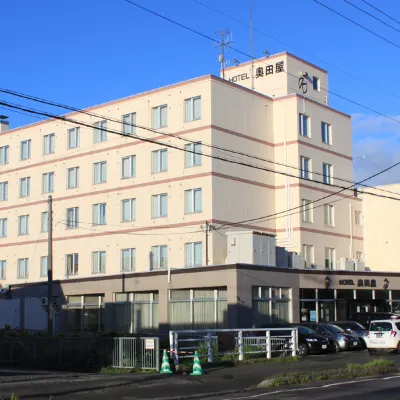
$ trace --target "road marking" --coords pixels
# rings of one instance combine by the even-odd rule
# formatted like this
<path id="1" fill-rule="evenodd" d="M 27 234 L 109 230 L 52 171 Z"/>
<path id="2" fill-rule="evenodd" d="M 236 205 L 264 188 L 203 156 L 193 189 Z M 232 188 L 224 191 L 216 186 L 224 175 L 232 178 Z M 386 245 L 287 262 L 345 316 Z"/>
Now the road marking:
<path id="1" fill-rule="evenodd" d="M 341 382 L 329 384 L 322 386 L 322 388 L 325 388 L 330 387 L 343 385 L 348 384 L 356 383 L 360 382 L 360 380 L 356 380 L 358 381 L 353 381 Z M 374 381 L 378 379 L 376 379 L 365 379 L 361 382 Z"/>
<path id="2" fill-rule="evenodd" d="M 393 376 L 382 378 L 382 380 L 387 380 L 400 378 L 400 375 L 395 375 L 397 376 Z"/>

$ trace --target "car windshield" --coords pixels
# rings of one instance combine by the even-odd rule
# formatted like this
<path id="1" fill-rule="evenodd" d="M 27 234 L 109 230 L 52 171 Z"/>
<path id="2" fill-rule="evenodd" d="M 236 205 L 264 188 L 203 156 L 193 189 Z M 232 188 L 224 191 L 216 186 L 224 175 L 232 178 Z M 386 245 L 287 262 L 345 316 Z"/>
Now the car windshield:
<path id="1" fill-rule="evenodd" d="M 330 325 L 330 324 L 325 326 L 328 331 L 333 334 L 343 333 L 344 331 L 343 329 L 338 326 L 334 325 Z"/>
<path id="2" fill-rule="evenodd" d="M 300 327 L 296 327 L 298 328 L 298 332 L 303 335 L 307 335 L 314 334 L 316 333 L 311 329 L 303 326 L 298 326 Z"/>

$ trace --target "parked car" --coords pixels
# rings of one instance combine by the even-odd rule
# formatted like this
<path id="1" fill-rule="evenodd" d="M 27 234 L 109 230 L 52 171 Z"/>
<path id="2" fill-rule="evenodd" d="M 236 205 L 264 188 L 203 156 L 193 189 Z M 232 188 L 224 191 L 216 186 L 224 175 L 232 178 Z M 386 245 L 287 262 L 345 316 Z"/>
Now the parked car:
<path id="1" fill-rule="evenodd" d="M 304 326 L 298 325 L 300 326 L 295 326 L 298 330 L 298 347 L 297 351 L 299 355 L 304 356 L 310 353 L 315 353 L 319 354 L 328 351 L 329 347 L 329 339 L 317 334 L 316 332 L 309 328 Z"/>
<path id="2" fill-rule="evenodd" d="M 357 336 L 359 340 L 361 347 L 365 349 L 366 347 L 366 339 L 368 336 L 369 331 L 362 325 L 359 323 L 355 321 L 337 321 L 332 323 L 332 324 L 341 328 L 346 332 Z"/>
<path id="3" fill-rule="evenodd" d="M 394 313 L 386 312 L 360 312 L 352 315 L 350 319 L 358 322 L 363 325 L 368 329 L 371 321 L 374 320 L 386 320 L 394 318 L 400 318 L 400 315 Z"/>
<path id="4" fill-rule="evenodd" d="M 390 352 L 397 351 L 400 355 L 400 319 L 385 319 L 383 320 L 371 321 L 369 333 L 366 343 L 367 343 L 367 347 L 370 354 L 374 354 L 378 352 L 388 351 Z"/>
<path id="5" fill-rule="evenodd" d="M 315 331 L 318 334 L 329 339 L 330 349 L 334 352 L 339 352 L 343 350 L 347 350 L 361 348 L 358 337 L 350 333 L 346 333 L 343 329 L 337 326 L 327 323 L 305 323 L 304 325 Z"/>

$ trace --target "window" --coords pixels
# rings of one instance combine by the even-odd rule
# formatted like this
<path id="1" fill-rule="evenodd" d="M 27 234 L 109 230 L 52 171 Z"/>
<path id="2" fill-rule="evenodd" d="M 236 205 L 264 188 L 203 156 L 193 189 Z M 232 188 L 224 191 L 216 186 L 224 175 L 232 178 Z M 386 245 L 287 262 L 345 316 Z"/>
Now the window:
<path id="1" fill-rule="evenodd" d="M 104 330 L 104 295 L 100 295 L 96 295 L 74 296 L 68 296 L 67 299 L 66 309 L 67 313 L 67 330 L 72 331 L 79 332 L 83 331 L 96 332 Z"/>
<path id="2" fill-rule="evenodd" d="M 96 251 L 92 253 L 92 273 L 104 273 L 106 268 L 106 252 L 104 251 Z"/>
<path id="3" fill-rule="evenodd" d="M 320 91 L 320 79 L 318 77 L 314 76 L 313 77 L 312 81 L 313 85 L 313 89 L 319 91 Z"/>
<path id="4" fill-rule="evenodd" d="M 28 197 L 30 194 L 30 177 L 20 178 L 20 197 Z"/>
<path id="5" fill-rule="evenodd" d="M 156 129 L 167 127 L 167 105 L 161 105 L 163 106 L 154 107 L 152 110 L 152 127 Z"/>
<path id="6" fill-rule="evenodd" d="M 135 271 L 136 263 L 136 249 L 134 248 L 131 248 L 127 249 L 122 249 L 121 252 L 121 271 L 126 272 L 131 271 Z"/>
<path id="7" fill-rule="evenodd" d="M 305 115 L 300 113 L 299 116 L 299 132 L 301 136 L 310 137 L 309 126 L 309 117 Z"/>
<path id="8" fill-rule="evenodd" d="M 129 135 L 134 135 L 136 132 L 136 113 L 130 113 L 122 116 L 122 133 Z"/>
<path id="9" fill-rule="evenodd" d="M 7 218 L 0 218 L 0 238 L 6 238 L 7 236 L 7 222 L 8 224 Z"/>
<path id="10" fill-rule="evenodd" d="M 359 261 L 363 261 L 364 257 L 363 252 L 357 251 L 356 254 L 356 259 Z"/>
<path id="11" fill-rule="evenodd" d="M 185 100 L 185 122 L 188 122 L 201 119 L 201 96 L 195 96 L 197 97 L 190 98 Z"/>
<path id="12" fill-rule="evenodd" d="M 66 257 L 66 275 L 77 275 L 78 273 L 78 262 L 79 258 L 78 253 L 74 253 L 72 254 L 67 254 Z"/>
<path id="13" fill-rule="evenodd" d="M 20 159 L 22 160 L 26 160 L 30 158 L 31 156 L 31 140 L 29 139 L 30 140 L 21 141 L 20 148 Z"/>
<path id="14" fill-rule="evenodd" d="M 151 255 L 150 259 L 151 261 L 150 270 L 156 270 L 161 269 L 168 268 L 168 248 L 165 244 L 160 246 L 155 246 L 151 247 Z"/>
<path id="15" fill-rule="evenodd" d="M 152 218 L 168 217 L 168 195 L 166 194 L 159 194 L 157 195 L 153 195 L 152 198 Z"/>
<path id="16" fill-rule="evenodd" d="M 1 182 L 0 185 L 0 201 L 4 201 L 8 200 L 8 182 Z"/>
<path id="17" fill-rule="evenodd" d="M 311 200 L 303 199 L 301 200 L 302 208 L 302 220 L 303 222 L 312 223 L 313 221 L 313 209 Z"/>
<path id="18" fill-rule="evenodd" d="M 185 167 L 187 168 L 191 167 L 200 166 L 201 164 L 201 151 L 202 147 L 201 143 L 191 143 L 185 145 Z"/>
<path id="19" fill-rule="evenodd" d="M 107 179 L 107 162 L 105 161 L 101 161 L 103 162 L 98 162 L 93 164 L 94 166 L 94 176 L 93 180 L 94 184 L 97 184 L 106 183 Z"/>
<path id="20" fill-rule="evenodd" d="M 72 168 L 67 169 L 67 189 L 79 188 L 79 167 L 74 167 Z"/>
<path id="21" fill-rule="evenodd" d="M 41 232 L 44 233 L 48 232 L 48 227 L 49 223 L 48 216 L 48 212 L 46 211 L 41 213 Z"/>
<path id="22" fill-rule="evenodd" d="M 6 261 L 4 260 L 0 260 L 0 280 L 2 280 L 6 279 Z"/>
<path id="23" fill-rule="evenodd" d="M 0 165 L 5 165 L 9 163 L 9 146 L 8 145 L 0 147 Z"/>
<path id="24" fill-rule="evenodd" d="M 53 132 L 52 134 L 46 135 L 43 138 L 43 154 L 46 155 L 51 154 L 55 152 L 55 135 Z"/>
<path id="25" fill-rule="evenodd" d="M 167 149 L 163 149 L 161 150 L 153 151 L 152 154 L 152 173 L 156 173 L 165 172 L 168 170 L 168 151 Z"/>
<path id="26" fill-rule="evenodd" d="M 321 122 L 321 128 L 322 142 L 326 144 L 332 145 L 331 126 L 331 125 L 325 122 Z"/>
<path id="27" fill-rule="evenodd" d="M 18 223 L 18 234 L 21 235 L 28 235 L 29 233 L 29 215 L 21 215 L 23 216 L 19 216 Z"/>
<path id="28" fill-rule="evenodd" d="M 325 225 L 333 227 L 334 225 L 334 206 L 330 204 L 325 204 L 324 207 L 324 217 Z"/>
<path id="29" fill-rule="evenodd" d="M 185 267 L 195 267 L 202 266 L 202 242 L 195 242 L 191 243 L 185 243 Z"/>
<path id="30" fill-rule="evenodd" d="M 331 185 L 333 184 L 333 167 L 332 165 L 327 163 L 323 163 L 323 183 Z"/>
<path id="31" fill-rule="evenodd" d="M 312 245 L 303 244 L 303 254 L 305 263 L 305 267 L 310 267 L 313 263 L 314 265 L 314 246 Z"/>
<path id="32" fill-rule="evenodd" d="M 185 214 L 189 214 L 202 212 L 202 188 L 199 188 L 195 189 L 185 190 Z"/>
<path id="33" fill-rule="evenodd" d="M 74 127 L 76 128 L 69 129 L 68 132 L 68 149 L 80 148 L 80 128 L 78 127 Z"/>
<path id="34" fill-rule="evenodd" d="M 301 173 L 301 178 L 307 179 L 311 179 L 311 159 L 303 156 L 300 157 Z"/>
<path id="35" fill-rule="evenodd" d="M 134 155 L 130 155 L 132 156 L 124 157 L 122 159 L 121 178 L 123 179 L 136 177 L 136 156 Z"/>
<path id="36" fill-rule="evenodd" d="M 331 248 L 325 248 L 325 268 L 328 269 L 332 269 L 334 268 L 335 256 L 335 249 Z"/>
<path id="37" fill-rule="evenodd" d="M 28 278 L 28 274 L 29 260 L 26 258 L 22 258 L 24 259 L 18 259 L 18 265 L 17 278 L 20 279 L 24 279 Z"/>
<path id="38" fill-rule="evenodd" d="M 50 172 L 42 175 L 43 191 L 43 193 L 50 193 L 54 191 L 54 172 Z"/>
<path id="39" fill-rule="evenodd" d="M 355 221 L 356 225 L 362 225 L 362 213 L 359 211 L 355 211 Z"/>
<path id="40" fill-rule="evenodd" d="M 121 217 L 122 222 L 131 222 L 136 220 L 136 199 L 128 199 L 126 200 L 122 200 L 121 203 L 122 216 Z"/>
<path id="41" fill-rule="evenodd" d="M 73 208 L 68 208 L 66 211 L 67 222 L 66 225 L 66 229 L 74 229 L 79 227 L 79 208 L 77 207 L 71 207 Z"/>
<path id="42" fill-rule="evenodd" d="M 105 120 L 101 121 L 99 121 L 95 123 L 94 124 L 94 143 L 99 143 L 107 140 L 107 121 Z"/>
<path id="43" fill-rule="evenodd" d="M 105 225 L 106 223 L 106 203 L 100 203 L 98 204 L 94 204 L 93 207 L 93 225 Z"/>
<path id="44" fill-rule="evenodd" d="M 40 259 L 40 277 L 47 277 L 48 271 L 48 256 L 42 256 Z"/>

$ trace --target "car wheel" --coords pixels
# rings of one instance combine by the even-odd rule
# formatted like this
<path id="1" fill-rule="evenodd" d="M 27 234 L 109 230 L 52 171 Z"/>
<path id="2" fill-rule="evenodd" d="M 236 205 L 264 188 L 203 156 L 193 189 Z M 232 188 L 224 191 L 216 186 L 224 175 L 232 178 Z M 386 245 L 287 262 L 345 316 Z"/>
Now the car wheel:
<path id="1" fill-rule="evenodd" d="M 341 349 L 340 348 L 339 343 L 335 341 L 333 341 L 332 346 L 332 351 L 335 353 L 339 353 Z"/>
<path id="2" fill-rule="evenodd" d="M 300 343 L 298 347 L 298 353 L 300 356 L 304 356 L 308 355 L 309 351 L 307 345 L 304 343 Z"/>

